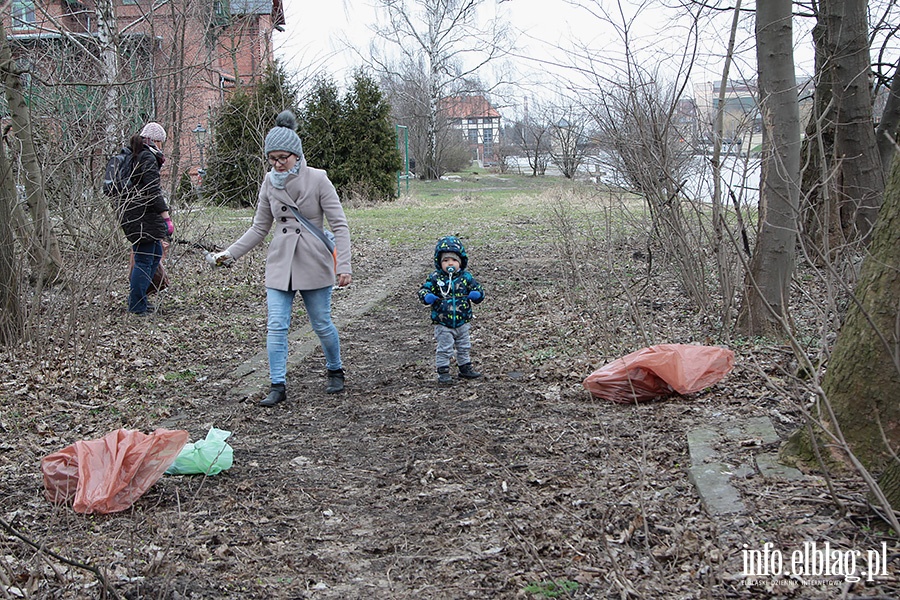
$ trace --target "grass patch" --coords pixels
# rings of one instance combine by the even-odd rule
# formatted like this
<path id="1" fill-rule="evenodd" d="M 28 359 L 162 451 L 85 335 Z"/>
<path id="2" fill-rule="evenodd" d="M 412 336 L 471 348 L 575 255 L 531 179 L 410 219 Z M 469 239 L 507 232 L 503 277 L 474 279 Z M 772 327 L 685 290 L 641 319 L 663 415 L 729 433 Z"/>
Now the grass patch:
<path id="1" fill-rule="evenodd" d="M 198 372 L 188 369 L 187 369 L 176 372 L 169 372 L 164 375 L 164 379 L 169 382 L 178 381 L 194 381 L 198 376 Z M 201 366 L 201 370 L 205 368 Z"/>
<path id="2" fill-rule="evenodd" d="M 570 580 L 564 579 L 565 580 L 534 582 L 530 583 L 523 589 L 527 593 L 534 594 L 546 598 L 557 598 L 567 596 L 579 588 L 578 583 Z"/>
<path id="3" fill-rule="evenodd" d="M 364 238 L 385 240 L 390 246 L 421 245 L 423 240 L 431 241 L 448 234 L 458 234 L 468 242 L 480 244 L 505 240 L 514 232 L 516 239 L 535 240 L 546 234 L 547 195 L 553 190 L 565 189 L 567 197 L 573 188 L 581 194 L 590 189 L 585 184 L 552 177 L 535 178 L 512 174 L 486 174 L 475 171 L 449 175 L 438 181 L 410 181 L 409 193 L 394 201 L 373 206 L 346 209 L 354 237 L 360 235 Z"/>

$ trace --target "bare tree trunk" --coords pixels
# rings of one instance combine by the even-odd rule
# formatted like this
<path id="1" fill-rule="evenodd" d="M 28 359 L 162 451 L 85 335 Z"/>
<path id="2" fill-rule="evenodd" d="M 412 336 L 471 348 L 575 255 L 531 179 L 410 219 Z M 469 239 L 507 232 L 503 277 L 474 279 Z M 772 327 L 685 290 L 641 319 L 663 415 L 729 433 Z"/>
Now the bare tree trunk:
<path id="1" fill-rule="evenodd" d="M 825 76 L 828 62 L 826 46 L 827 33 L 821 16 L 812 30 L 812 36 L 815 49 L 815 72 L 813 109 L 806 127 L 806 133 L 801 154 L 803 167 L 802 176 L 801 237 L 806 248 L 818 249 L 820 257 L 830 257 L 834 247 L 842 242 L 839 214 L 831 191 L 834 187 L 829 177 L 829 173 L 833 167 L 832 162 L 834 143 L 833 97 L 830 77 Z"/>
<path id="2" fill-rule="evenodd" d="M 894 67 L 894 74 L 891 80 L 889 95 L 878 126 L 876 130 L 876 141 L 885 181 L 888 179 L 896 148 L 898 133 L 900 133 L 900 60 Z"/>
<path id="3" fill-rule="evenodd" d="M 20 301 L 19 275 L 15 257 L 15 237 L 13 233 L 13 209 L 17 200 L 15 187 L 11 173 L 11 167 L 7 159 L 5 145 L 0 142 L 0 345 L 12 346 L 21 338 L 24 328 L 24 308 Z M 0 41 L 5 45 L 5 36 Z"/>
<path id="4" fill-rule="evenodd" d="M 50 226 L 49 208 L 44 192 L 43 174 L 35 151 L 30 120 L 30 113 L 22 92 L 18 73 L 12 60 L 11 53 L 4 28 L 0 25 L 0 72 L 5 90 L 13 133 L 18 141 L 17 153 L 23 168 L 26 199 L 34 229 L 34 235 L 29 244 L 29 250 L 35 270 L 34 276 L 40 285 L 54 282 L 61 276 L 62 260 L 57 240 Z"/>
<path id="5" fill-rule="evenodd" d="M 442 100 L 468 86 L 467 79 L 477 74 L 478 70 L 504 51 L 507 44 L 506 36 L 507 24 L 496 18 L 485 21 L 478 20 L 478 8 L 485 0 L 411 0 L 405 3 L 394 0 L 377 0 L 376 7 L 384 12 L 386 25 L 377 29 L 376 34 L 381 41 L 396 48 L 402 57 L 402 64 L 417 67 L 404 73 L 395 72 L 383 58 L 379 59 L 377 51 L 373 53 L 372 60 L 390 80 L 397 77 L 406 84 L 416 84 L 421 92 L 421 106 L 427 106 L 428 114 L 423 117 L 423 154 L 417 157 L 417 175 L 427 179 L 438 179 L 445 167 L 441 164 L 445 147 L 456 141 L 446 135 L 448 127 L 447 119 L 439 112 L 443 110 Z"/>
<path id="6" fill-rule="evenodd" d="M 748 336 L 778 336 L 780 320 L 787 312 L 791 276 L 794 266 L 800 174 L 800 142 L 799 109 L 793 62 L 791 0 L 758 0 L 756 12 L 756 40 L 761 112 L 763 119 L 763 156 L 760 189 L 760 222 L 757 243 L 745 281 L 743 300 L 737 323 L 737 329 Z"/>
<path id="7" fill-rule="evenodd" d="M 891 176 L 869 248 L 871 254 L 864 260 L 855 294 L 855 300 L 850 306 L 834 347 L 823 384 L 823 390 L 830 401 L 836 418 L 845 438 L 855 454 L 866 467 L 877 472 L 889 465 L 888 473 L 898 470 L 897 460 L 889 454 L 900 446 L 900 350 L 900 263 L 900 160 L 895 159 Z M 882 482 L 883 489 L 895 510 L 900 508 L 900 480 L 895 472 Z"/>
<path id="8" fill-rule="evenodd" d="M 822 0 L 821 14 L 826 26 L 826 44 L 829 69 L 826 75 L 831 78 L 831 87 L 834 98 L 835 139 L 834 158 L 838 169 L 836 198 L 839 208 L 844 236 L 851 241 L 868 241 L 876 218 L 884 187 L 884 178 L 881 161 L 877 151 L 872 110 L 871 75 L 869 50 L 866 0 Z"/>
<path id="9" fill-rule="evenodd" d="M 195 75 L 194 71 L 195 67 L 187 64 L 186 55 L 186 42 L 188 19 L 184 11 L 191 10 L 185 6 L 176 11 L 176 6 L 172 5 L 170 15 L 172 23 L 172 45 L 168 68 L 168 79 L 166 87 L 169 91 L 169 101 L 165 109 L 168 114 L 164 120 L 173 125 L 182 123 L 185 104 L 185 96 L 188 80 Z M 178 167 L 181 163 L 181 136 L 171 136 L 171 156 L 172 174 L 170 178 L 168 196 L 170 200 L 176 198 L 181 174 Z M 235 75 L 236 80 L 240 79 L 240 75 L 236 70 Z"/>
<path id="10" fill-rule="evenodd" d="M 119 68 L 118 31 L 114 8 L 111 0 L 99 0 L 96 7 L 98 39 L 103 67 L 103 80 L 106 85 L 104 104 L 106 116 L 106 125 L 104 150 L 109 153 L 121 143 L 123 133 L 120 129 L 122 123 L 119 88 L 116 84 L 118 80 Z"/>
<path id="11" fill-rule="evenodd" d="M 723 322 L 730 324 L 733 315 L 734 293 L 733 280 L 728 268 L 729 263 L 724 242 L 725 238 L 725 212 L 724 208 L 727 204 L 727 199 L 723 197 L 721 170 L 721 144 L 723 136 L 723 118 L 726 94 L 740 16 L 741 1 L 737 0 L 735 6 L 719 93 L 719 104 L 715 114 L 715 121 L 713 130 L 714 138 L 712 165 L 713 190 L 712 211 L 717 274 L 723 302 L 722 310 Z"/>
<path id="12" fill-rule="evenodd" d="M 440 103 L 440 91 L 436 83 L 436 79 L 438 75 L 436 66 L 432 62 L 432 67 L 429 73 L 430 80 L 429 87 L 430 92 L 429 99 L 429 108 L 427 116 L 427 154 L 424 174 L 426 179 L 435 180 L 439 178 L 441 174 L 439 168 L 437 134 L 437 115 Z"/>

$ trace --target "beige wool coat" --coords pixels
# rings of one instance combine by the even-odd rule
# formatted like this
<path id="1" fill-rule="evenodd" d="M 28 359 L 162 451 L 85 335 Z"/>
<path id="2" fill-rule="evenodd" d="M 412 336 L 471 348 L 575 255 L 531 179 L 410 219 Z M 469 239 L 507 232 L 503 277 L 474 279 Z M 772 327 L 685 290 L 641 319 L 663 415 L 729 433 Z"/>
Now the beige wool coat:
<path id="1" fill-rule="evenodd" d="M 226 250 L 236 259 L 244 255 L 264 240 L 275 224 L 266 259 L 265 287 L 281 290 L 312 290 L 334 285 L 336 274 L 352 274 L 349 226 L 339 198 L 325 171 L 308 167 L 302 156 L 298 173 L 287 177 L 284 189 L 274 188 L 267 173 L 259 192 L 257 208 L 250 228 Z M 296 206 L 304 217 L 321 229 L 325 220 L 335 237 L 337 264 L 323 242 L 298 221 L 291 210 L 290 206 Z"/>

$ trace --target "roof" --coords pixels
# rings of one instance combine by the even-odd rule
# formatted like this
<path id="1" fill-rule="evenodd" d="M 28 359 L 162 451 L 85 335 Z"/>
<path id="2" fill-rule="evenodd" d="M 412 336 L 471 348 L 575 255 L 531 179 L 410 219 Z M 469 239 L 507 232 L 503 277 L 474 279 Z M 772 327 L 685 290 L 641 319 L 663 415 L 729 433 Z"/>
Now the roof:
<path id="1" fill-rule="evenodd" d="M 273 9 L 273 4 L 271 0 L 231 0 L 229 3 L 230 12 L 233 14 L 271 14 Z"/>
<path id="2" fill-rule="evenodd" d="M 440 105 L 448 118 L 453 119 L 490 118 L 500 118 L 501 115 L 497 112 L 483 96 L 458 96 L 443 98 Z"/>
<path id="3" fill-rule="evenodd" d="M 272 15 L 272 21 L 274 26 L 280 30 L 285 23 L 282 0 L 231 0 L 228 4 L 230 14 L 235 15 Z"/>

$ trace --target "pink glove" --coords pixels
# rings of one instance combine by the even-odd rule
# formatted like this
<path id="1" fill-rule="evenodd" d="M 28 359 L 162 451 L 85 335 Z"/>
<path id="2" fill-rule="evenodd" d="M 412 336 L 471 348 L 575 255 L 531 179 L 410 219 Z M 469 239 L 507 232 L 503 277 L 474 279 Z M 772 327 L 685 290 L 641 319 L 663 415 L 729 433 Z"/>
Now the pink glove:
<path id="1" fill-rule="evenodd" d="M 170 236 L 173 234 L 174 230 L 174 225 L 171 219 L 169 218 L 164 218 L 164 222 L 165 222 L 168 235 Z"/>

